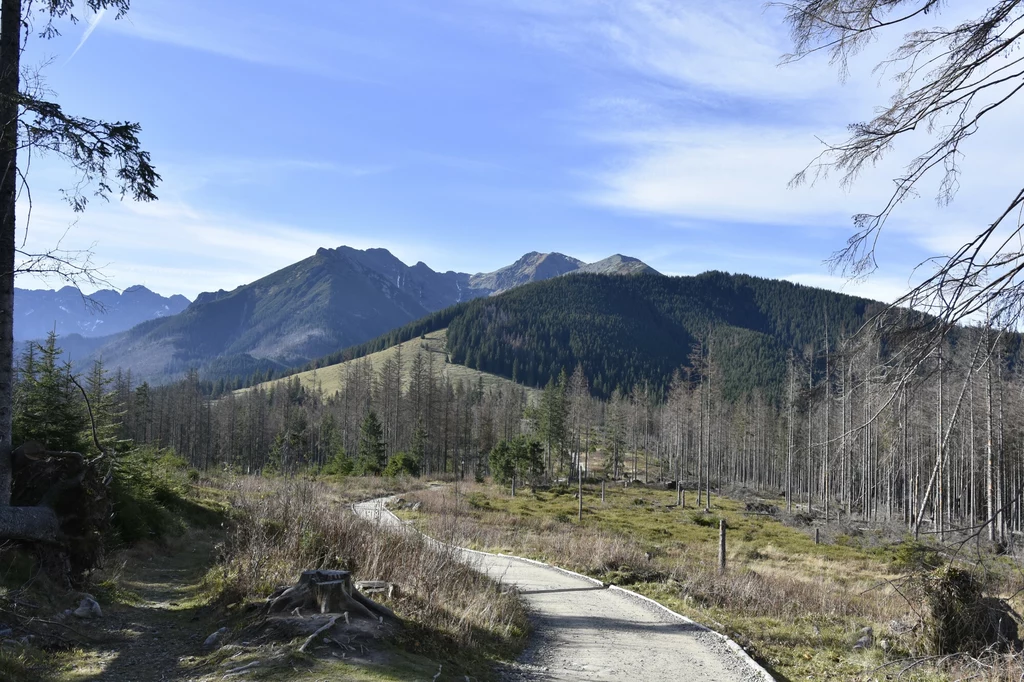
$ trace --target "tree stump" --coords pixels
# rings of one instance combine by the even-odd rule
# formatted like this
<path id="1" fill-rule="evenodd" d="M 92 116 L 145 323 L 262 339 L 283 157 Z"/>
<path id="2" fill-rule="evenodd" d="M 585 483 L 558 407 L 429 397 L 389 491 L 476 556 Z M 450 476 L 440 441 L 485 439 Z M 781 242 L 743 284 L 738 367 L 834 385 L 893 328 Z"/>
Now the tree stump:
<path id="1" fill-rule="evenodd" d="M 300 614 L 304 611 L 322 614 L 332 613 L 339 614 L 346 612 L 379 621 L 386 619 L 398 621 L 397 617 L 390 609 L 367 598 L 356 589 L 350 571 L 320 569 L 304 571 L 295 585 L 280 589 L 268 599 L 268 613 L 296 612 Z"/>

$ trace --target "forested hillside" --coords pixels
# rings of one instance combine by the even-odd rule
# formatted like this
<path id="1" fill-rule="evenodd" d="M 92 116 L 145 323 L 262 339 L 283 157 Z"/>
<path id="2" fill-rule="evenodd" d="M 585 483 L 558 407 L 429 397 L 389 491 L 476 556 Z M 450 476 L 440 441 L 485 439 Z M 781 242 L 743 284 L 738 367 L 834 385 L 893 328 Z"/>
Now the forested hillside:
<path id="1" fill-rule="evenodd" d="M 659 394 L 664 394 L 678 368 L 694 365 L 691 356 L 697 346 L 723 366 L 723 391 L 729 401 L 756 390 L 778 397 L 785 380 L 788 351 L 823 345 L 828 334 L 831 344 L 857 330 L 877 305 L 867 300 L 788 282 L 710 271 L 694 277 L 633 276 L 628 278 L 582 274 L 530 284 L 494 297 L 472 301 L 439 312 L 362 345 L 323 358 L 315 363 L 321 366 L 374 352 L 425 333 L 446 328 L 450 361 L 539 388 L 580 365 L 595 395 L 608 398 L 616 389 L 626 393 L 636 385 L 648 384 Z"/>

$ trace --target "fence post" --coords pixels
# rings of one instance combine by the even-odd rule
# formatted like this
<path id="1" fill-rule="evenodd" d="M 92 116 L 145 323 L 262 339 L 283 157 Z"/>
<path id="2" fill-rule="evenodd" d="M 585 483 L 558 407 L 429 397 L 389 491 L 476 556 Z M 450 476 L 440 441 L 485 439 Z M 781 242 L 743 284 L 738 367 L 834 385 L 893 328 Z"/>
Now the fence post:
<path id="1" fill-rule="evenodd" d="M 583 471 L 582 466 L 580 466 L 579 456 L 577 453 L 578 486 L 578 521 L 582 523 L 583 511 L 583 487 L 582 483 L 583 475 Z"/>
<path id="2" fill-rule="evenodd" d="M 725 519 L 720 519 L 719 538 L 719 548 L 718 567 L 719 573 L 724 573 L 726 569 L 726 523 Z"/>

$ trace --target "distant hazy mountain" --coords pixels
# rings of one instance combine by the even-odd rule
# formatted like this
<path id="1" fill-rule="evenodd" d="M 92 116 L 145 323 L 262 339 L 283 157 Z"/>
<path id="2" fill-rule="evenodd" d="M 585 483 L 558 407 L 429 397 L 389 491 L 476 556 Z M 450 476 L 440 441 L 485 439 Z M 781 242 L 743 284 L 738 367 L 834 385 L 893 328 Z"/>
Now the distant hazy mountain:
<path id="1" fill-rule="evenodd" d="M 114 337 L 93 352 L 109 367 L 130 368 L 137 377 L 156 382 L 173 378 L 196 366 L 206 375 L 247 375 L 258 369 L 291 367 L 342 348 L 359 344 L 430 313 L 464 301 L 494 294 L 529 282 L 547 279 L 586 267 L 581 261 L 559 254 L 529 253 L 513 264 L 492 273 L 470 274 L 453 272 L 437 273 L 421 262 L 409 267 L 385 249 L 359 250 L 344 246 L 334 249 L 319 249 L 315 255 L 234 290 L 201 294 L 183 313 L 169 318 L 149 321 Z M 628 275 L 639 261 L 618 256 L 619 261 L 630 263 L 621 273 Z M 608 272 L 615 271 L 615 263 L 604 266 Z"/>
<path id="2" fill-rule="evenodd" d="M 14 334 L 17 341 L 45 338 L 48 333 L 55 330 L 59 336 L 78 334 L 85 338 L 106 336 L 127 330 L 144 321 L 171 316 L 181 312 L 189 305 L 189 300 L 181 295 L 165 297 L 155 293 L 142 286 L 132 286 L 119 293 L 113 290 L 100 290 L 86 297 L 78 288 L 67 286 L 57 290 L 30 290 L 15 288 Z"/>
<path id="3" fill-rule="evenodd" d="M 531 251 L 512 264 L 491 273 L 479 273 L 469 278 L 470 286 L 477 291 L 489 294 L 499 293 L 530 282 L 544 280 L 577 270 L 586 264 L 579 260 L 557 253 L 544 254 Z"/>

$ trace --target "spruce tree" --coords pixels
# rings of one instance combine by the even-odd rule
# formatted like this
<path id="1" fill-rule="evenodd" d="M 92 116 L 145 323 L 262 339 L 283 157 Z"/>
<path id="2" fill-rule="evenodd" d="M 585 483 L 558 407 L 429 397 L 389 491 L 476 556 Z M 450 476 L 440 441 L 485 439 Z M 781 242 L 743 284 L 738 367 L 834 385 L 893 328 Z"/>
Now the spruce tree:
<path id="1" fill-rule="evenodd" d="M 84 444 L 83 435 L 87 425 L 87 416 L 81 396 L 72 379 L 70 364 L 61 361 L 62 350 L 56 345 L 56 334 L 51 331 L 45 344 L 38 348 L 38 357 L 32 360 L 31 372 L 23 372 L 20 383 L 18 410 L 14 416 L 15 432 L 22 441 L 38 441 L 50 450 L 81 452 Z"/>
<path id="2" fill-rule="evenodd" d="M 109 388 L 114 380 L 106 375 L 101 360 L 96 360 L 86 380 L 86 393 L 88 397 L 88 407 L 91 411 L 91 423 L 87 423 L 81 438 L 96 455 L 101 454 L 96 449 L 92 429 L 95 428 L 95 438 L 104 452 L 111 455 L 124 450 L 130 447 L 130 441 L 121 437 L 121 425 L 123 421 L 124 411 L 117 393 Z"/>
<path id="3" fill-rule="evenodd" d="M 386 448 L 382 425 L 374 410 L 370 410 L 361 424 L 359 444 L 359 473 L 363 475 L 381 475 L 386 465 Z"/>

